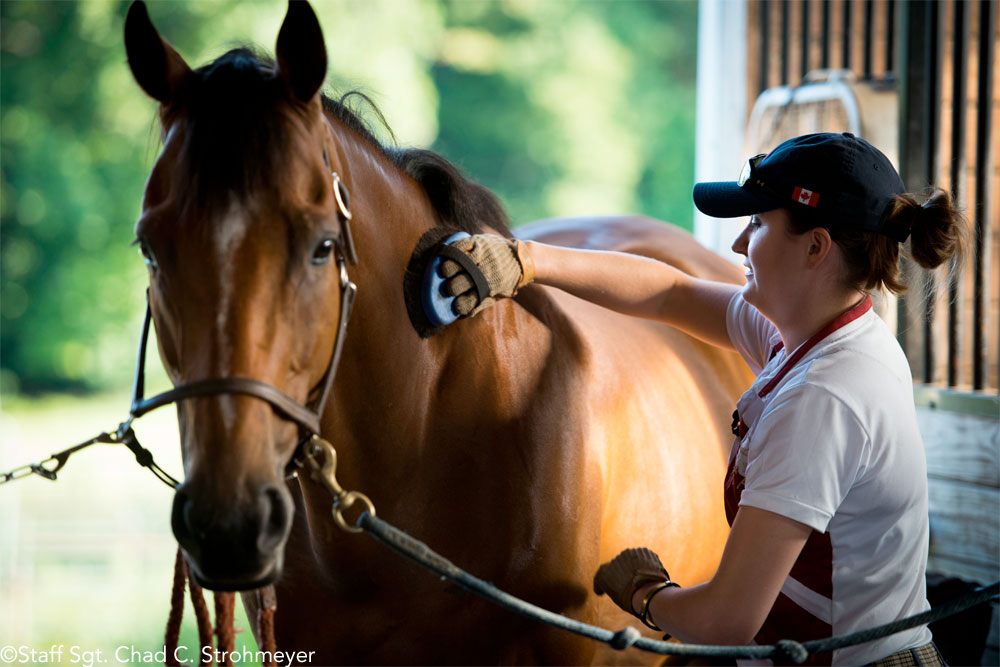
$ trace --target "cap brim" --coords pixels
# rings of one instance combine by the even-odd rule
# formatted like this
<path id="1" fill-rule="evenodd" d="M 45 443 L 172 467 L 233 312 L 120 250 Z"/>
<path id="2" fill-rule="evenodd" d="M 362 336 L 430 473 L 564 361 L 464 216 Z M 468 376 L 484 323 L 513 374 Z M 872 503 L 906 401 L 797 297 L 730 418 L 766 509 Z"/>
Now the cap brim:
<path id="1" fill-rule="evenodd" d="M 728 218 L 746 216 L 779 208 L 784 205 L 763 192 L 741 187 L 734 181 L 729 182 L 715 182 L 699 183 L 694 186 L 693 195 L 694 203 L 699 210 L 709 216 L 720 218 Z"/>

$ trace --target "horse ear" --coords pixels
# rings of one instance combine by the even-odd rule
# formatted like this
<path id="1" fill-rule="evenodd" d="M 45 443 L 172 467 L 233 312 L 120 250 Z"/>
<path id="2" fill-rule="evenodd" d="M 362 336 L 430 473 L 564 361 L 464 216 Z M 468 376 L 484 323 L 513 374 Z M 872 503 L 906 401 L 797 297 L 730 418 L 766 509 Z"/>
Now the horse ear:
<path id="1" fill-rule="evenodd" d="M 142 89 L 151 97 L 166 105 L 171 102 L 178 88 L 191 72 L 187 64 L 172 46 L 162 39 L 150 20 L 145 4 L 140 0 L 136 0 L 129 8 L 125 22 L 124 33 L 125 48 L 128 62 L 135 79 Z"/>
<path id="2" fill-rule="evenodd" d="M 321 28 L 318 20 L 309 3 L 302 0 L 289 0 L 288 10 L 278 35 L 276 47 L 279 75 L 285 82 L 294 98 L 301 102 L 309 102 L 321 87 L 325 79 L 327 66 L 327 57 Z"/>

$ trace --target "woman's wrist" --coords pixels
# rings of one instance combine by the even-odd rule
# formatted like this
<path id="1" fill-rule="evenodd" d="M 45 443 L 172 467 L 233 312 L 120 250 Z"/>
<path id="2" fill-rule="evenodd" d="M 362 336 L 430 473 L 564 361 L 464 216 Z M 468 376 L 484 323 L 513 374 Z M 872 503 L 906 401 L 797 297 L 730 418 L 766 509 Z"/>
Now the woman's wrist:
<path id="1" fill-rule="evenodd" d="M 631 602 L 633 614 L 638 616 L 642 610 L 642 606 L 647 594 L 651 592 L 659 583 L 651 583 L 638 588 L 633 594 Z"/>
<path id="2" fill-rule="evenodd" d="M 631 601 L 633 612 L 645 625 L 657 631 L 663 630 L 653 621 L 651 611 L 651 606 L 653 598 L 660 594 L 664 589 L 679 587 L 677 584 L 668 579 L 663 581 L 643 586 L 636 590 Z"/>
<path id="3" fill-rule="evenodd" d="M 526 276 L 530 271 L 531 277 L 531 281 L 537 281 L 539 276 L 537 274 L 538 264 L 536 261 L 536 255 L 538 251 L 538 243 L 530 240 L 518 242 L 518 258 L 522 265 L 522 269 Z"/>
<path id="4" fill-rule="evenodd" d="M 531 241 L 517 241 L 515 253 L 522 270 L 522 275 L 517 287 L 520 288 L 535 281 L 536 273 L 534 258 L 532 254 L 532 250 L 535 244 Z"/>

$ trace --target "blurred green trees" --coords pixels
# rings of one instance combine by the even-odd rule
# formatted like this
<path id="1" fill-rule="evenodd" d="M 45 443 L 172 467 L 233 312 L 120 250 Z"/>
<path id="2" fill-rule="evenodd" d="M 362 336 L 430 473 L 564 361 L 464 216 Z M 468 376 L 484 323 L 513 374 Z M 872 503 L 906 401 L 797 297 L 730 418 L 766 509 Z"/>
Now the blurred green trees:
<path id="1" fill-rule="evenodd" d="M 432 147 L 499 194 L 516 223 L 556 215 L 638 212 L 690 227 L 693 156 L 696 2 L 549 0 L 321 0 L 313 2 L 324 28 L 330 60 L 330 91 L 359 88 L 376 100 L 400 144 Z M 6 0 L 0 3 L 0 391 L 88 390 L 128 384 L 143 302 L 145 271 L 130 241 L 146 175 L 159 149 L 154 105 L 132 82 L 120 40 L 127 2 Z M 277 2 L 151 2 L 150 13 L 161 33 L 196 67 L 237 44 L 252 43 L 271 52 L 285 5 Z"/>

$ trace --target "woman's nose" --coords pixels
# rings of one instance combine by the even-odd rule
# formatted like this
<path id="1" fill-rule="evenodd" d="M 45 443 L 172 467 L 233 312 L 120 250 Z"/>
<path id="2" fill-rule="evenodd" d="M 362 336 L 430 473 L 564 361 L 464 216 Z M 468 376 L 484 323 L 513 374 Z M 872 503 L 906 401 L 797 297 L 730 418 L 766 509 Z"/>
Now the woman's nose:
<path id="1" fill-rule="evenodd" d="M 734 253 L 746 256 L 747 252 L 748 237 L 750 225 L 748 223 L 734 241 L 731 248 Z"/>

